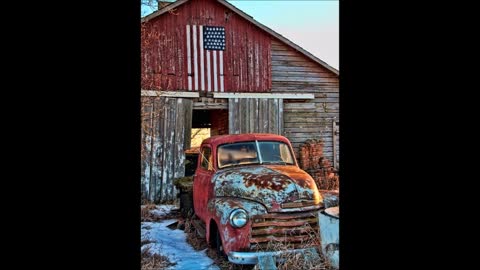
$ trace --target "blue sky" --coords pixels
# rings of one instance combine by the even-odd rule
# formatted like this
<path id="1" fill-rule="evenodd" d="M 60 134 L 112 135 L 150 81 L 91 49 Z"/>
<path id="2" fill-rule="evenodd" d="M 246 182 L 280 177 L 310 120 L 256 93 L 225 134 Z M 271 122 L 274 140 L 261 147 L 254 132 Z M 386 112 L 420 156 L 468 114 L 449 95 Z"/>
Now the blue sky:
<path id="1" fill-rule="evenodd" d="M 331 0 L 301 1 L 273 0 L 265 0 L 261 1 L 249 0 L 226 0 L 238 8 L 251 16 L 256 20 L 277 32 L 295 43 L 319 58 L 334 68 L 339 69 L 339 1 Z M 142 6 L 142 17 L 152 12 L 150 8 Z"/>

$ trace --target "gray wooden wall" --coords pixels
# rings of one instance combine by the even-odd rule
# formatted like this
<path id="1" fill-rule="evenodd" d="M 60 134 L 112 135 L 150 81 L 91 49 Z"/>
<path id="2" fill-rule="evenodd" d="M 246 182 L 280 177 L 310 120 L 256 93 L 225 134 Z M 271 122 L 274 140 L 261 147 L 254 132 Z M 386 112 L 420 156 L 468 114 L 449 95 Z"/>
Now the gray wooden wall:
<path id="1" fill-rule="evenodd" d="M 141 163 L 141 183 L 142 197 L 152 202 L 164 202 L 176 199 L 176 189 L 173 184 L 173 179 L 184 176 L 185 166 L 185 160 L 184 149 L 189 147 L 189 143 L 191 128 L 192 100 L 181 98 L 149 97 L 142 97 L 142 137 L 141 150 L 142 154 Z"/>
<path id="2" fill-rule="evenodd" d="M 271 99 L 263 98 L 231 98 L 229 101 L 229 134 L 252 133 L 271 133 L 283 135 L 283 100 L 276 98 Z"/>
<path id="3" fill-rule="evenodd" d="M 337 75 L 309 59 L 293 49 L 277 41 L 272 40 L 272 92 L 277 93 L 314 93 L 315 99 L 301 102 L 294 100 L 284 100 L 284 134 L 292 143 L 298 158 L 298 147 L 308 139 L 322 139 L 325 143 L 324 150 L 324 154 L 333 164 L 333 120 L 339 121 L 339 80 Z"/>

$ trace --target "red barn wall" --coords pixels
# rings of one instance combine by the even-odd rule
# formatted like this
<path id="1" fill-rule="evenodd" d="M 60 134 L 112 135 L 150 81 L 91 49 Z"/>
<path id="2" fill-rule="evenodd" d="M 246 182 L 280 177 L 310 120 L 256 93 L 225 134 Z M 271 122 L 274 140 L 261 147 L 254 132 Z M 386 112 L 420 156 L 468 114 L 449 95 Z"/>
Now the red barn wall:
<path id="1" fill-rule="evenodd" d="M 271 39 L 269 35 L 257 27 L 214 0 L 193 0 L 179 6 L 171 13 L 163 14 L 143 24 L 142 35 L 142 89 L 149 90 L 188 91 L 186 25 L 204 25 L 225 27 L 226 44 L 223 56 L 224 92 L 269 92 L 271 88 Z"/>
<path id="2" fill-rule="evenodd" d="M 228 122 L 228 110 L 211 110 L 211 115 L 210 113 L 211 121 L 211 136 L 220 135 L 224 135 L 228 134 L 229 123 Z"/>

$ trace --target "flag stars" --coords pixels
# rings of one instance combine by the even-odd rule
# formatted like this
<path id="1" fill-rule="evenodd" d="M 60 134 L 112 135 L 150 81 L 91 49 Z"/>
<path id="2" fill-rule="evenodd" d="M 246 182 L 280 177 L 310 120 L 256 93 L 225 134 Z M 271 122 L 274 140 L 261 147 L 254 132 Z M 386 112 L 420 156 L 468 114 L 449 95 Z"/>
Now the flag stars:
<path id="1" fill-rule="evenodd" d="M 225 50 L 225 31 L 224 27 L 217 27 L 205 26 L 204 29 L 204 49 L 209 50 Z"/>

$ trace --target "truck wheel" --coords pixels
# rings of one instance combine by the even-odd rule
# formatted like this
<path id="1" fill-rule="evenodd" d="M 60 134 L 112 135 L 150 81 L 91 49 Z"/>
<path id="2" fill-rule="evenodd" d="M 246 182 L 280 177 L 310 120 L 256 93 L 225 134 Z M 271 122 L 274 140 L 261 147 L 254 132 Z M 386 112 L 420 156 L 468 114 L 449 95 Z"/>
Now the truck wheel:
<path id="1" fill-rule="evenodd" d="M 225 256 L 227 255 L 225 255 L 222 243 L 220 234 L 219 233 L 218 229 L 215 230 L 216 232 L 215 238 L 216 242 L 216 250 L 218 254 L 218 255 L 226 257 Z"/>

